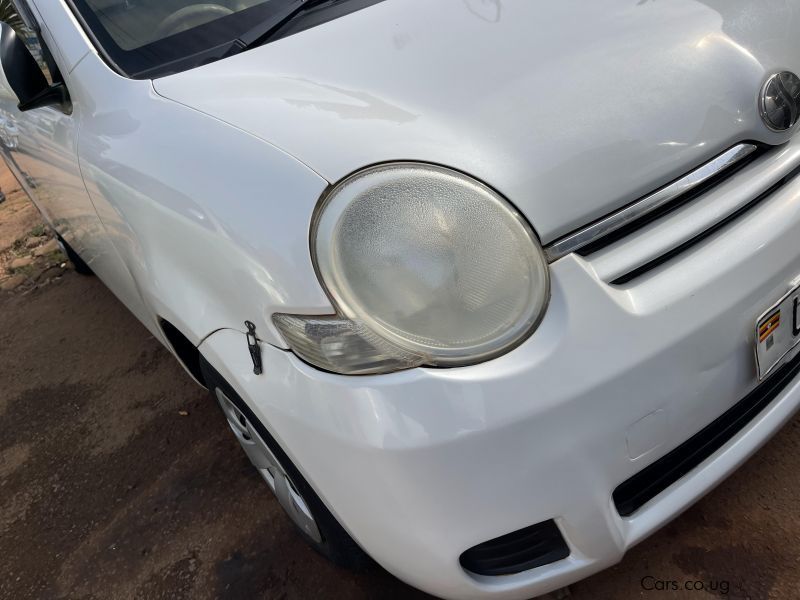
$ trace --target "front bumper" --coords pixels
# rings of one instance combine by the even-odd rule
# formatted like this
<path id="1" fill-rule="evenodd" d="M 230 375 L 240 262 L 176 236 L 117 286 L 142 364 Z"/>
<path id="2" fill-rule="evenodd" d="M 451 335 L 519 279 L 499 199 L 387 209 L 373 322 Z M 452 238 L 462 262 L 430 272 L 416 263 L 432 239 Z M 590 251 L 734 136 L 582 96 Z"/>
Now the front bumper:
<path id="1" fill-rule="evenodd" d="M 733 471 L 791 417 L 800 404 L 800 381 L 794 379 L 767 408 L 711 457 L 629 517 L 622 518 L 613 506 L 613 489 L 702 429 L 756 387 L 753 332 L 756 319 L 800 273 L 800 182 L 795 180 L 712 236 L 666 264 L 622 287 L 603 283 L 588 260 L 571 254 L 552 265 L 553 292 L 550 308 L 539 330 L 523 345 L 499 359 L 462 369 L 420 369 L 383 376 L 348 377 L 319 372 L 288 353 L 263 344 L 265 374 L 255 377 L 242 334 L 228 330 L 215 333 L 200 346 L 204 356 L 247 401 L 350 534 L 385 568 L 409 583 L 439 596 L 454 598 L 527 598 L 568 584 L 619 561 L 625 551 L 693 503 Z M 483 577 L 466 572 L 459 564 L 460 553 L 479 543 L 548 519 L 555 519 L 572 551 L 567 559 L 511 576 Z"/>

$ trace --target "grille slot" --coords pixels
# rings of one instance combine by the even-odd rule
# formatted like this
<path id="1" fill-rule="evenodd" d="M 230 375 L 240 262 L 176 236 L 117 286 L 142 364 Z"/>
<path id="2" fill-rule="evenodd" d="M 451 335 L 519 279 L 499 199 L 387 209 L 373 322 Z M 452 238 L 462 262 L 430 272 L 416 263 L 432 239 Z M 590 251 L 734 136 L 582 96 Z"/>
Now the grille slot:
<path id="1" fill-rule="evenodd" d="M 800 354 L 791 361 L 779 369 L 752 392 L 714 421 L 676 448 L 618 486 L 613 493 L 613 499 L 618 512 L 622 517 L 630 516 L 645 504 L 689 473 L 723 446 L 760 414 L 800 373 Z"/>
<path id="2" fill-rule="evenodd" d="M 611 285 L 623 285 L 664 263 L 708 237 L 731 222 L 782 187 L 798 174 L 799 170 L 795 170 L 792 174 L 784 178 L 750 202 L 700 233 L 684 242 L 662 255 L 613 280 Z"/>
<path id="3" fill-rule="evenodd" d="M 552 519 L 502 536 L 477 545 L 463 553 L 459 559 L 463 568 L 478 575 L 492 576 L 507 575 L 517 573 L 545 565 L 569 557 L 570 551 L 558 527 Z"/>
<path id="4" fill-rule="evenodd" d="M 578 252 L 581 256 L 588 256 L 624 238 L 651 223 L 658 220 L 688 203 L 704 195 L 730 178 L 764 154 L 767 148 L 761 146 L 756 151 L 687 192 L 675 198 L 670 202 L 635 220 L 615 231 L 581 248 Z"/>
<path id="5" fill-rule="evenodd" d="M 611 236 L 584 248 L 580 252 L 591 265 L 599 279 L 614 286 L 626 284 L 681 254 L 718 231 L 777 192 L 800 173 L 800 139 L 794 142 L 760 152 L 757 156 L 735 166 L 720 176 L 697 187 L 690 193 L 616 232 Z"/>
<path id="6" fill-rule="evenodd" d="M 662 213 L 679 204 L 681 200 L 701 188 L 730 174 L 735 168 L 739 168 L 765 148 L 753 143 L 742 143 L 733 147 L 692 171 L 648 195 L 633 202 L 611 214 L 596 221 L 547 245 L 544 250 L 547 258 L 551 262 L 568 254 L 590 247 L 598 248 L 620 237 L 620 230 L 628 230 L 640 223 L 651 220 L 652 213 Z"/>

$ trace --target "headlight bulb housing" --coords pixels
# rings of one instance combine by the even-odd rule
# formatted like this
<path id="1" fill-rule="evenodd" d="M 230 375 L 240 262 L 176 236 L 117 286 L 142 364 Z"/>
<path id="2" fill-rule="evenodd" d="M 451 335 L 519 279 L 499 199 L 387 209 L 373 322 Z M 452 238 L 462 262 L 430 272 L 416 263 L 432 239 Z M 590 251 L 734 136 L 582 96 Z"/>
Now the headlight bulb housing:
<path id="1" fill-rule="evenodd" d="M 484 184 L 449 168 L 417 163 L 391 163 L 364 169 L 333 187 L 318 205 L 311 229 L 311 254 L 319 277 L 338 313 L 330 317 L 275 314 L 272 319 L 296 354 L 321 369 L 346 374 L 382 373 L 423 365 L 444 367 L 463 366 L 488 360 L 509 351 L 528 337 L 542 320 L 550 295 L 548 266 L 538 240 L 529 225 L 509 203 Z"/>

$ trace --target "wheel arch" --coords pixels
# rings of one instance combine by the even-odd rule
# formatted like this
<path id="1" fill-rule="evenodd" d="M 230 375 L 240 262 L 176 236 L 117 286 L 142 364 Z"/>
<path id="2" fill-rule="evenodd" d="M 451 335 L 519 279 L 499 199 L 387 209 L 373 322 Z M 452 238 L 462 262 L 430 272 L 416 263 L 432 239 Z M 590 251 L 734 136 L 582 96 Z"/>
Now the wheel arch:
<path id="1" fill-rule="evenodd" d="M 207 388 L 201 365 L 201 356 L 198 347 L 193 343 L 174 325 L 170 322 L 163 318 L 159 317 L 158 322 L 162 332 L 171 347 L 174 355 L 184 368 L 195 380 L 199 384 Z"/>

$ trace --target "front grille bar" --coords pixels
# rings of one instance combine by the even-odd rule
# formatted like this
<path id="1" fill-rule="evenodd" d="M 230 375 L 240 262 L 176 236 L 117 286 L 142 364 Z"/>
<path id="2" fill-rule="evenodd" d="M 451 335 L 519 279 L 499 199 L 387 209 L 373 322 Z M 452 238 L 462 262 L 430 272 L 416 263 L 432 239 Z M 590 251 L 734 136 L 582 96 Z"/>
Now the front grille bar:
<path id="1" fill-rule="evenodd" d="M 545 247 L 545 257 L 551 262 L 596 242 L 602 238 L 677 200 L 698 186 L 719 175 L 755 152 L 759 148 L 755 144 L 741 143 L 675 181 L 647 196 L 590 225 L 559 239 Z"/>

